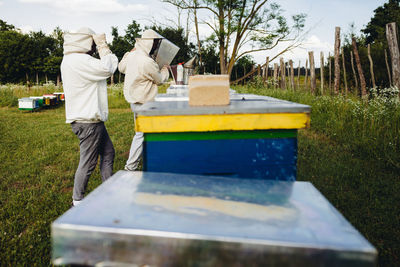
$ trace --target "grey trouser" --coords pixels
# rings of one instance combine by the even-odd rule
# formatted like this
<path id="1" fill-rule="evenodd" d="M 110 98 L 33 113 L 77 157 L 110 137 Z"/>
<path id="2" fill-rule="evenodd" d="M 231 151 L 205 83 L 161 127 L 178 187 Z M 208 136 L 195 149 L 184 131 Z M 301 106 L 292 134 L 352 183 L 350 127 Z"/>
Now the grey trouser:
<path id="1" fill-rule="evenodd" d="M 75 173 L 73 195 L 73 200 L 81 200 L 84 196 L 88 182 L 90 176 L 94 170 L 97 164 L 98 158 L 100 155 L 100 167 L 101 177 L 103 182 L 112 175 L 114 158 L 115 153 L 113 145 L 103 122 L 95 123 L 81 123 L 75 122 L 71 124 L 72 130 L 77 136 L 80 142 L 80 159 L 78 167 Z"/>
<path id="2" fill-rule="evenodd" d="M 137 170 L 143 150 L 143 145 L 144 137 L 142 132 L 136 132 L 134 136 L 132 141 L 128 160 L 127 161 L 125 166 L 125 170 L 127 170 L 132 171 Z M 141 106 L 141 104 L 131 104 L 131 108 L 133 112 L 135 113 L 135 109 Z M 135 123 L 136 123 L 135 115 L 134 113 L 134 117 Z"/>

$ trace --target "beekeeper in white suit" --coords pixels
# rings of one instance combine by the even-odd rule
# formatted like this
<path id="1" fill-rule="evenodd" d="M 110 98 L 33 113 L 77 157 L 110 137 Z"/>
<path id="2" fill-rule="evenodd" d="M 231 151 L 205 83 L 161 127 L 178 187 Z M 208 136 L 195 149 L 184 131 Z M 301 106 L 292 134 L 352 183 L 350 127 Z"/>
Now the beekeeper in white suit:
<path id="1" fill-rule="evenodd" d="M 64 34 L 64 56 L 61 65 L 61 72 L 65 97 L 66 123 L 70 123 L 73 131 L 77 136 L 79 140 L 80 150 L 80 161 L 74 177 L 73 202 L 74 206 L 78 205 L 83 198 L 85 193 L 89 178 L 96 166 L 99 155 L 100 157 L 100 171 L 103 182 L 112 175 L 115 151 L 111 140 L 108 134 L 104 123 L 108 118 L 107 80 L 115 71 L 118 65 L 118 59 L 110 50 L 106 42 L 105 34 L 101 34 L 97 35 L 94 31 L 88 28 L 81 28 L 78 31 Z M 98 59 L 92 56 L 96 51 L 96 46 L 100 59 Z"/>
<path id="2" fill-rule="evenodd" d="M 161 70 L 156 60 L 162 40 L 166 39 L 153 30 L 149 29 L 144 32 L 141 37 L 136 39 L 135 47 L 131 52 L 127 52 L 119 64 L 118 68 L 121 73 L 125 73 L 124 90 L 125 99 L 131 104 L 131 108 L 133 112 L 141 105 L 149 101 L 153 101 L 158 92 L 158 86 L 169 79 L 169 73 L 167 68 L 165 65 Z M 137 170 L 143 149 L 143 141 L 144 137 L 142 132 L 136 132 L 133 138 L 128 159 L 124 169 L 130 171 Z"/>

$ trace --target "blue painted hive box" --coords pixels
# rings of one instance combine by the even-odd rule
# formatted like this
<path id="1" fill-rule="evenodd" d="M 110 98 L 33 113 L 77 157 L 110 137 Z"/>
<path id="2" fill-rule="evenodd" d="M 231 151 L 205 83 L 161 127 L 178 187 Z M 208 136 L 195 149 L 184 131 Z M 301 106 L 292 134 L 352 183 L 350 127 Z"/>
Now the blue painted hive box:
<path id="1" fill-rule="evenodd" d="M 147 103 L 136 110 L 136 131 L 144 132 L 143 170 L 155 172 L 166 172 L 211 175 L 220 175 L 234 177 L 271 179 L 296 181 L 297 159 L 297 129 L 308 127 L 310 120 L 310 110 L 309 106 L 264 96 L 231 93 L 229 106 L 193 107 L 188 105 L 187 96 L 170 94 L 159 95 L 154 102 Z"/>
<path id="2" fill-rule="evenodd" d="M 119 171 L 85 198 L 79 206 L 72 208 L 51 224 L 52 252 L 52 262 L 56 265 L 74 264 L 96 266 L 301 266 L 375 266 L 377 253 L 375 249 L 323 196 L 311 183 L 279 181 L 181 174 Z"/>

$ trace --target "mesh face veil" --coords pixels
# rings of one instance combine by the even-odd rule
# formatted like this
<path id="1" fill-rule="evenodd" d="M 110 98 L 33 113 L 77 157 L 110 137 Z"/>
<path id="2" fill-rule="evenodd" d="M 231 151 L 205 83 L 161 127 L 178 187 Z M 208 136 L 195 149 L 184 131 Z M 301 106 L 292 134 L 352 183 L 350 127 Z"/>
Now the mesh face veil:
<path id="1" fill-rule="evenodd" d="M 162 40 L 162 38 L 157 38 L 153 40 L 153 45 L 149 54 L 149 56 L 153 58 L 153 60 L 156 60 L 157 56 Z"/>

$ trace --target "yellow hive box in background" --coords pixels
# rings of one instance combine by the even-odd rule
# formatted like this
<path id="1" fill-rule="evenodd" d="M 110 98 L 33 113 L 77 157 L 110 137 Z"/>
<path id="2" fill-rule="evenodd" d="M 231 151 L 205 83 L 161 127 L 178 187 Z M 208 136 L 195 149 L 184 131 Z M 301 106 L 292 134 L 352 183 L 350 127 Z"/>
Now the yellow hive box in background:
<path id="1" fill-rule="evenodd" d="M 225 105 L 229 105 L 230 101 L 229 94 L 229 90 L 230 84 L 228 75 L 198 75 L 194 76 L 190 76 L 188 84 L 189 92 L 189 106 L 210 106 Z"/>

